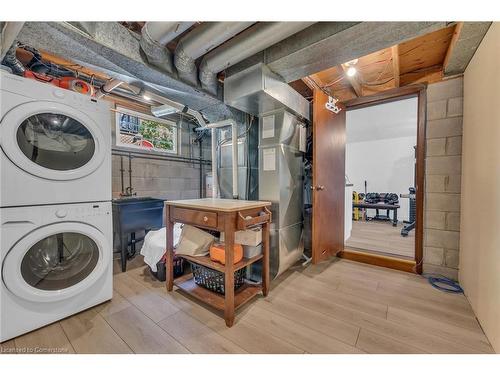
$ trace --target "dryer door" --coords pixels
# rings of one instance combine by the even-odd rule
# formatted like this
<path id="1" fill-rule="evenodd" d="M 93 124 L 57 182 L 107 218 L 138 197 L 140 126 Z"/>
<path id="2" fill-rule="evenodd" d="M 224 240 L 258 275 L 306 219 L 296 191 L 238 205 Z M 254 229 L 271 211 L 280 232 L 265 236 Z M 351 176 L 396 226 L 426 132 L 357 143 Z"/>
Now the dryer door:
<path id="1" fill-rule="evenodd" d="M 59 301 L 76 295 L 87 289 L 99 279 L 104 273 L 109 272 L 110 262 L 112 256 L 111 245 L 107 243 L 105 236 L 95 228 L 87 224 L 71 222 L 62 222 L 42 227 L 21 238 L 10 250 L 5 257 L 2 267 L 2 277 L 7 288 L 15 295 L 26 300 L 38 302 L 46 302 Z"/>
<path id="2" fill-rule="evenodd" d="M 29 173 L 41 178 L 55 180 L 71 180 L 83 177 L 95 171 L 102 163 L 107 151 L 102 132 L 98 124 L 84 113 L 64 104 L 46 101 L 35 101 L 20 105 L 7 112 L 0 124 L 1 133 L 0 145 L 10 160 L 20 168 Z"/>

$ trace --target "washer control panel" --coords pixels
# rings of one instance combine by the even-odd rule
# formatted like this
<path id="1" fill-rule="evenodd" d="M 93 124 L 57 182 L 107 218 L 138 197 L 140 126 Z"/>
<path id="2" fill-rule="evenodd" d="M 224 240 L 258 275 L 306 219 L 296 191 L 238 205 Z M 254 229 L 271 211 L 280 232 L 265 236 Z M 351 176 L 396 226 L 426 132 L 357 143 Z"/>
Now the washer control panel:
<path id="1" fill-rule="evenodd" d="M 100 202 L 96 203 L 81 204 L 67 205 L 59 205 L 53 207 L 53 211 L 54 217 L 63 220 L 72 220 L 86 218 L 90 217 L 111 215 L 111 206 L 109 202 Z"/>

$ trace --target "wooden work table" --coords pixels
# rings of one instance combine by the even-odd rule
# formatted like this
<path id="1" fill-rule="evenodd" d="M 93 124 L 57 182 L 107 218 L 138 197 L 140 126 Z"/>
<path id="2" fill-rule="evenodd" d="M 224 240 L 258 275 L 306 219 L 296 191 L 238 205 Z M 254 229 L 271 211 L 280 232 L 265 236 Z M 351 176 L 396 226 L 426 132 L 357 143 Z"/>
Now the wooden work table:
<path id="1" fill-rule="evenodd" d="M 167 243 L 167 260 L 166 264 L 167 274 L 167 290 L 172 292 L 174 284 L 183 291 L 216 309 L 223 311 L 226 324 L 230 328 L 234 322 L 235 309 L 247 302 L 262 291 L 263 296 L 267 296 L 269 289 L 269 229 L 272 217 L 269 209 L 271 202 L 205 198 L 201 199 L 169 201 L 165 201 L 165 219 Z M 181 223 L 225 233 L 225 265 L 210 260 L 209 256 L 196 257 L 192 256 L 178 255 L 189 262 L 195 263 L 225 273 L 224 295 L 213 292 L 196 284 L 192 274 L 186 275 L 174 280 L 173 275 L 173 229 L 174 223 Z M 244 258 L 234 265 L 234 235 L 236 230 L 244 230 L 261 224 L 263 228 L 262 235 L 262 254 L 248 259 Z M 246 284 L 234 291 L 234 272 L 262 259 L 262 285 Z"/>

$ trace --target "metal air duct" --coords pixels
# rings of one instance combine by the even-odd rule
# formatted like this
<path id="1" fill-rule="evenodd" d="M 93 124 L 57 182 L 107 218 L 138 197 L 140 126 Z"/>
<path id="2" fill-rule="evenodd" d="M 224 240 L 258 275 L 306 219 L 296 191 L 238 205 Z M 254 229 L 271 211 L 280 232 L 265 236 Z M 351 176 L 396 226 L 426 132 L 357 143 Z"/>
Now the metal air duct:
<path id="1" fill-rule="evenodd" d="M 208 124 L 196 129 L 198 131 L 202 131 L 207 129 L 211 129 L 212 145 L 212 168 L 213 188 L 212 197 L 218 197 L 217 165 L 216 142 L 215 129 L 231 126 L 232 131 L 232 181 L 233 199 L 238 199 L 239 196 L 238 189 L 238 129 L 236 121 L 232 119 L 227 119 L 214 123 Z"/>
<path id="2" fill-rule="evenodd" d="M 217 93 L 217 74 L 229 67 L 281 41 L 313 24 L 313 22 L 261 22 L 247 29 L 223 45 L 209 52 L 203 59 L 200 65 L 199 78 L 204 89 L 213 94 Z"/>
<path id="3" fill-rule="evenodd" d="M 124 82 L 120 80 L 116 79 L 111 79 L 108 81 L 103 85 L 101 87 L 96 95 L 97 99 L 99 99 L 110 93 L 114 90 L 121 86 Z"/>
<path id="4" fill-rule="evenodd" d="M 301 142 L 304 132 L 304 125 L 298 117 L 283 109 L 282 109 L 260 116 L 259 123 L 259 194 L 258 199 L 272 202 L 273 221 L 270 232 L 270 273 L 273 278 L 285 271 L 301 258 L 304 249 L 303 238 L 303 219 L 302 215 L 303 203 L 303 154 L 301 150 Z"/>
<path id="5" fill-rule="evenodd" d="M 164 46 L 169 42 L 184 32 L 196 22 L 146 22 L 141 31 L 141 36 L 140 45 L 147 58 L 148 62 L 152 65 L 169 72 L 173 72 L 172 60 L 170 51 Z"/>
<path id="6" fill-rule="evenodd" d="M 196 28 L 181 39 L 177 45 L 174 55 L 174 64 L 178 72 L 180 78 L 190 83 L 197 84 L 197 74 L 195 60 L 205 54 L 212 50 L 242 31 L 251 26 L 254 22 L 206 22 Z"/>
<path id="7" fill-rule="evenodd" d="M 277 75 L 270 70 L 266 65 L 259 63 L 232 76 L 225 79 L 224 84 L 224 102 L 227 104 L 244 112 L 258 116 L 268 112 L 284 108 L 296 115 L 307 120 L 310 120 L 310 103 Z"/>
<path id="8" fill-rule="evenodd" d="M 248 113 L 259 116 L 259 194 L 258 199 L 272 202 L 273 221 L 271 225 L 270 240 L 271 249 L 270 258 L 271 277 L 275 277 L 285 271 L 303 255 L 303 220 L 302 216 L 303 200 L 303 151 L 305 150 L 306 134 L 304 119 L 310 120 L 310 103 L 263 64 L 257 64 L 225 79 L 224 85 L 224 98 L 226 104 Z"/>

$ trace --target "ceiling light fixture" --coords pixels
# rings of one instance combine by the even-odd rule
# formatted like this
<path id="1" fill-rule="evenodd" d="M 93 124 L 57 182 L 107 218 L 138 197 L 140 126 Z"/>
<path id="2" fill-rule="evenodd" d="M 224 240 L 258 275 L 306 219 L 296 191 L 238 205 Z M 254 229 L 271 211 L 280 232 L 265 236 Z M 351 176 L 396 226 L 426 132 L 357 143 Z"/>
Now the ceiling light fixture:
<path id="1" fill-rule="evenodd" d="M 152 114 L 156 117 L 161 117 L 170 115 L 176 113 L 180 112 L 180 110 L 167 104 L 162 104 L 164 105 L 152 107 L 151 110 Z"/>
<path id="2" fill-rule="evenodd" d="M 357 70 L 354 65 L 356 65 L 358 61 L 358 59 L 353 59 L 344 64 L 343 65 L 344 68 L 348 68 L 346 69 L 346 73 L 348 77 L 352 77 L 356 75 L 357 71 Z"/>
<path id="3" fill-rule="evenodd" d="M 346 72 L 347 76 L 352 77 L 356 75 L 357 71 L 355 67 L 353 66 L 349 66 L 349 67 Z"/>
<path id="4" fill-rule="evenodd" d="M 143 95 L 143 99 L 147 101 L 151 101 L 151 98 L 149 96 L 145 95 Z"/>

